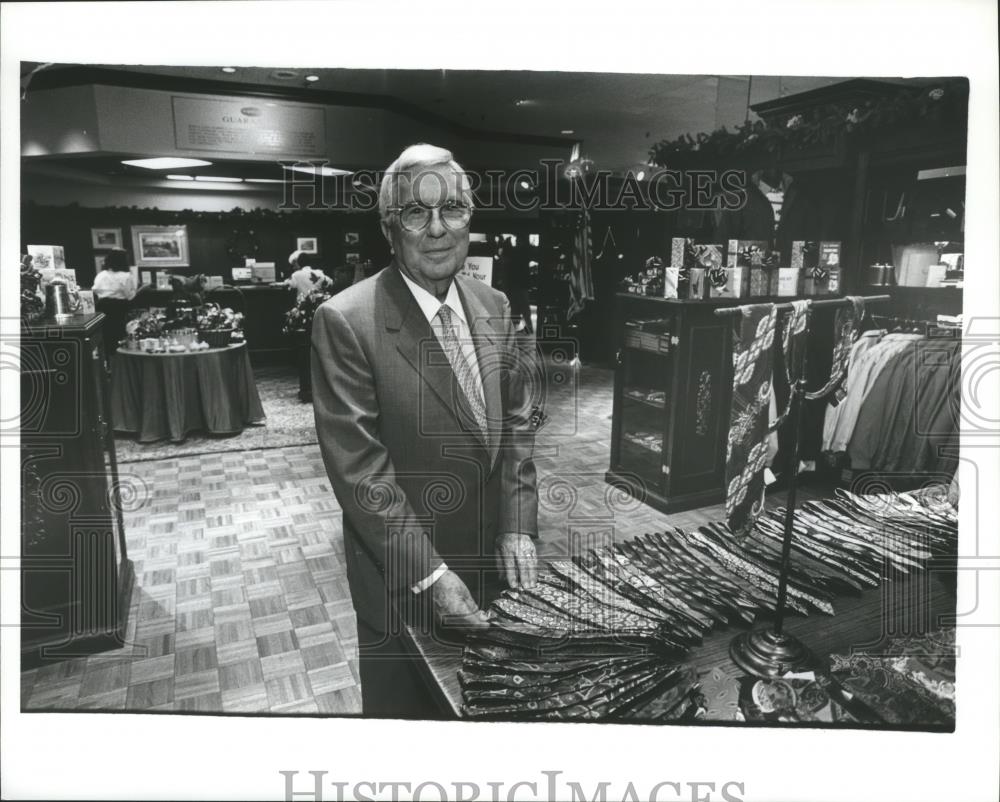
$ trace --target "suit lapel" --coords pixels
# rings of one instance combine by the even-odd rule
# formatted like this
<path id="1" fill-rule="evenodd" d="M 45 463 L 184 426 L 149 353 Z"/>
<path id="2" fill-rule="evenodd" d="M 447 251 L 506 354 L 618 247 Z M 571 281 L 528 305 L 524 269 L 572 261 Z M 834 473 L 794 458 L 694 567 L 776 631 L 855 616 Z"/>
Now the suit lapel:
<path id="1" fill-rule="evenodd" d="M 484 393 L 489 439 L 490 464 L 495 463 L 502 435 L 502 405 L 500 379 L 502 364 L 502 355 L 499 345 L 500 337 L 493 324 L 496 315 L 491 315 L 475 294 L 456 278 L 457 288 L 463 303 L 472 334 Z"/>
<path id="2" fill-rule="evenodd" d="M 385 329 L 396 339 L 396 348 L 423 381 L 439 399 L 444 407 L 453 414 L 461 429 L 482 445 L 483 441 L 470 405 L 458 385 L 451 365 L 428 322 L 409 289 L 404 283 L 395 266 L 391 266 L 383 272 L 381 281 L 385 297 L 384 312 Z"/>

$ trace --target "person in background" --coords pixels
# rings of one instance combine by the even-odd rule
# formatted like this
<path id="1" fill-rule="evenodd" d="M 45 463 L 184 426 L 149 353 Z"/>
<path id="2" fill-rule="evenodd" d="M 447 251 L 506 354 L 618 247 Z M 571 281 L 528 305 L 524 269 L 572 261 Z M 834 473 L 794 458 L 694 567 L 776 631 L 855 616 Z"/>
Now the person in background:
<path id="1" fill-rule="evenodd" d="M 322 270 L 311 268 L 305 261 L 306 254 L 300 250 L 295 250 L 289 257 L 289 264 L 293 268 L 293 272 L 284 284 L 297 291 L 297 302 L 306 297 L 316 286 L 321 281 L 328 278 Z"/>
<path id="2" fill-rule="evenodd" d="M 504 291 L 508 298 L 517 330 L 532 333 L 531 311 L 529 294 L 531 249 L 526 235 L 520 235 L 514 247 L 507 239 L 504 248 L 504 254 L 506 281 Z"/>
<path id="3" fill-rule="evenodd" d="M 128 301 L 133 298 L 137 290 L 134 279 L 131 273 L 126 250 L 119 248 L 114 248 L 108 253 L 105 259 L 103 267 L 94 280 L 93 289 L 95 298 L 102 299 L 115 298 Z"/>

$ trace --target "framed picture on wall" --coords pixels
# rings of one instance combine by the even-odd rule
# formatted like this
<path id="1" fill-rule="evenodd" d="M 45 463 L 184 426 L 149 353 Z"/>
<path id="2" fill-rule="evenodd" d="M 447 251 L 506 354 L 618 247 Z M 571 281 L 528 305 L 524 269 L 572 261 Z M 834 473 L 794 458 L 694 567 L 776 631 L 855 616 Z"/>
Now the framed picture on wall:
<path id="1" fill-rule="evenodd" d="M 344 241 L 345 245 L 350 246 L 357 246 L 360 241 L 359 233 L 355 232 L 345 232 L 344 237 Z"/>
<path id="2" fill-rule="evenodd" d="M 119 228 L 91 228 L 92 247 L 96 249 L 100 249 L 123 248 L 123 243 L 122 230 Z"/>
<path id="3" fill-rule="evenodd" d="M 186 226 L 133 226 L 131 230 L 136 263 L 141 266 L 172 267 L 189 267 L 189 253 Z"/>
<path id="4" fill-rule="evenodd" d="M 349 252 L 345 254 L 345 262 L 348 264 L 355 264 L 360 262 L 360 254 L 356 252 Z"/>
<path id="5" fill-rule="evenodd" d="M 307 254 L 318 254 L 318 237 L 298 237 L 296 240 L 296 249 Z"/>

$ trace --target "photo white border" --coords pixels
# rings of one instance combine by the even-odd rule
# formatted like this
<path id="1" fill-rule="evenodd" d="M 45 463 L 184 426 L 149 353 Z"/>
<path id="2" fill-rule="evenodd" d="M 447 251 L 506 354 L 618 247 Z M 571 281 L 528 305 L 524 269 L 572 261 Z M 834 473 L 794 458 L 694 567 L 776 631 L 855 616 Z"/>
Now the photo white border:
<path id="1" fill-rule="evenodd" d="M 975 609 L 959 626 L 958 714 L 955 734 L 558 724 L 532 725 L 86 714 L 20 714 L 17 644 L 19 504 L 3 507 L 2 660 L 2 795 L 6 798 L 282 798 L 280 770 L 327 770 L 332 781 L 529 780 L 550 769 L 589 786 L 603 779 L 648 788 L 659 781 L 744 781 L 746 800 L 863 799 L 898 800 L 995 799 L 998 755 L 998 633 L 993 611 L 1000 609 L 996 492 L 961 507 L 960 554 L 985 570 L 960 570 L 958 611 Z M 506 1 L 502 3 L 326 4 L 290 1 L 277 3 L 134 3 L 4 4 L 0 9 L 2 115 L 9 132 L 18 130 L 18 61 L 380 68 L 516 69 L 713 74 L 886 76 L 965 75 L 971 79 L 968 175 L 966 318 L 998 319 L 998 196 L 997 15 L 993 0 L 927 0 L 788 2 L 613 3 L 603 15 L 583 4 Z M 963 437 L 962 486 L 1000 487 L 997 444 L 983 447 L 984 437 Z M 5 209 L 20 208 L 18 137 L 12 134 L 1 141 L 0 198 Z M 0 218 L 0 257 L 13 263 L 19 247 L 18 214 Z M 2 292 L 4 342 L 16 335 L 16 292 Z M 5 489 L 18 486 L 18 449 L 0 448 Z M 5 368 L 1 390 L 4 411 L 17 409 L 16 385 Z M 303 47 L 310 31 L 340 32 L 332 39 L 317 35 L 317 46 Z M 275 37 L 275 31 L 298 30 L 304 37 Z M 328 784 L 323 799 L 336 799 L 335 788 Z"/>

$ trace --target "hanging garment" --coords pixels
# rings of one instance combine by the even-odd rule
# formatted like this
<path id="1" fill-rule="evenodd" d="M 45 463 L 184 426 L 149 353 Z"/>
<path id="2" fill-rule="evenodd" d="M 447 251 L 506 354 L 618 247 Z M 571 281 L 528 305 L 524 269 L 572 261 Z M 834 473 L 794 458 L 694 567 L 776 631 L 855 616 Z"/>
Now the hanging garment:
<path id="1" fill-rule="evenodd" d="M 828 442 L 826 422 L 824 426 L 824 449 L 837 453 L 846 451 L 853 435 L 859 413 L 873 386 L 879 375 L 892 360 L 912 342 L 922 339 L 922 335 L 906 333 L 890 333 L 881 338 L 876 345 L 872 346 L 861 352 L 848 378 L 847 394 L 834 410 L 835 414 L 830 417 L 830 429 Z M 863 336 L 859 342 L 868 339 Z"/>
<path id="2" fill-rule="evenodd" d="M 823 387 L 805 393 L 806 400 L 815 400 L 824 398 L 840 386 L 846 375 L 852 347 L 865 313 L 865 302 L 862 296 L 846 296 L 849 304 L 837 308 L 834 326 L 836 339 L 833 348 L 832 361 L 829 378 Z"/>
<path id="3" fill-rule="evenodd" d="M 768 415 L 773 367 L 772 348 L 775 334 L 776 310 L 773 304 L 742 306 L 743 313 L 737 317 L 733 343 L 734 377 L 726 460 L 726 514 L 730 529 L 738 538 L 746 535 L 763 506 L 764 477 L 763 473 L 768 447 Z"/>
<path id="4" fill-rule="evenodd" d="M 892 427 L 913 437 L 914 406 L 916 397 L 915 380 L 920 340 L 907 342 L 905 347 L 889 359 L 873 383 L 865 402 L 861 407 L 847 450 L 852 470 L 867 470 L 878 469 L 878 456 L 882 451 L 887 429 Z"/>
<path id="5" fill-rule="evenodd" d="M 866 379 L 865 367 L 870 365 L 872 360 L 868 358 L 871 352 L 880 342 L 885 334 L 884 329 L 874 329 L 862 333 L 854 343 L 849 360 L 847 374 L 843 387 L 843 393 L 836 396 L 830 401 L 825 413 L 822 446 L 823 451 L 830 451 L 838 423 L 844 412 L 849 398 L 855 393 L 862 392 Z"/>
<path id="6" fill-rule="evenodd" d="M 960 341 L 924 339 L 914 344 L 912 365 L 903 375 L 903 384 L 900 388 L 901 408 L 887 409 L 877 448 L 871 459 L 871 466 L 876 470 L 905 473 L 921 473 L 933 471 L 939 467 L 938 445 L 957 444 L 960 392 Z"/>
<path id="7" fill-rule="evenodd" d="M 569 308 L 567 312 L 567 320 L 571 320 L 582 313 L 585 306 L 585 301 L 594 301 L 594 284 L 591 261 L 592 248 L 590 218 L 589 212 L 585 209 L 580 215 L 579 222 L 574 234 L 573 244 L 572 263 L 569 282 L 571 299 Z"/>

